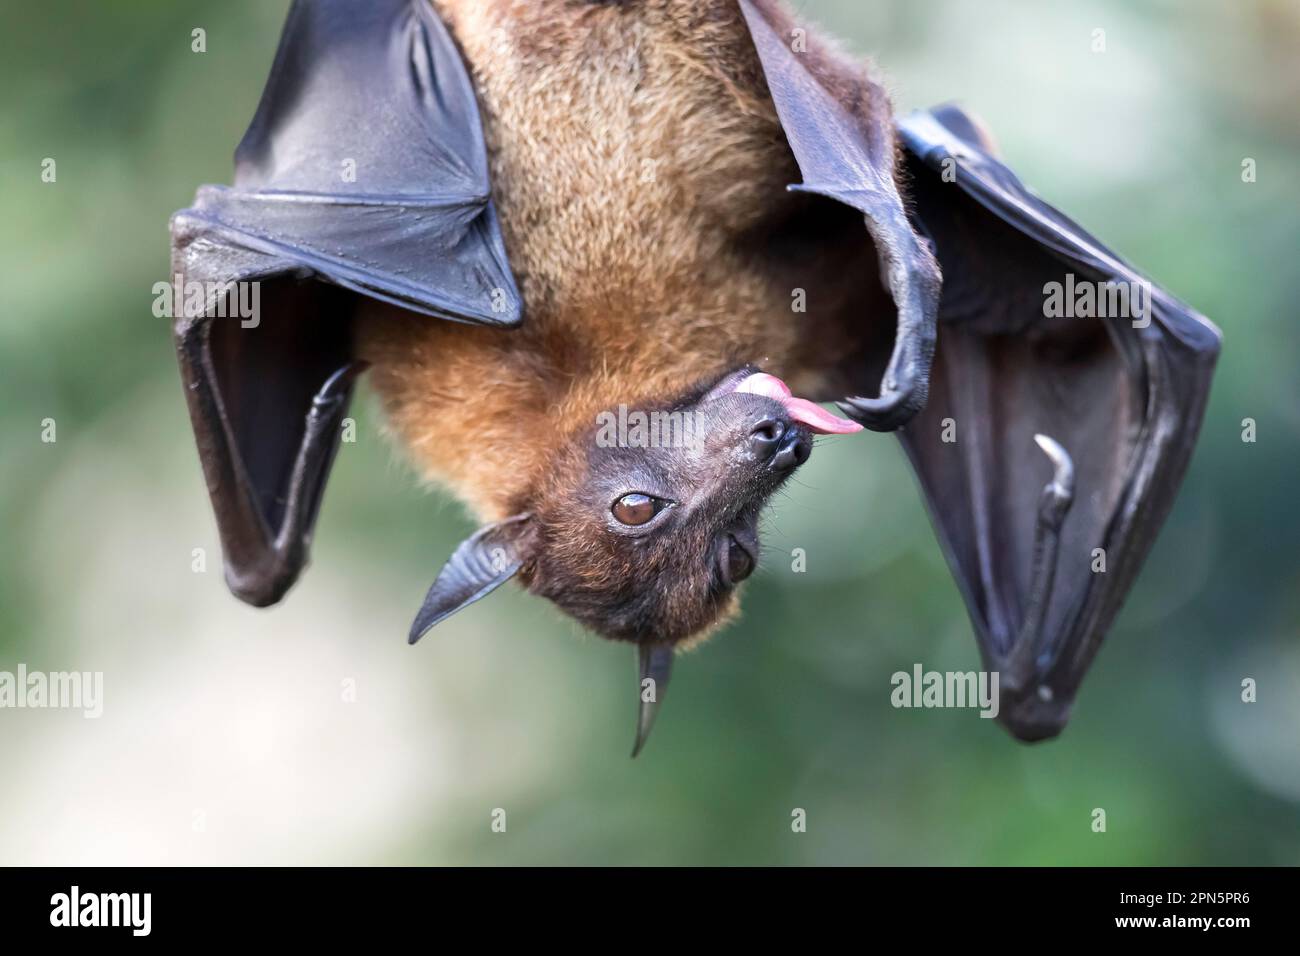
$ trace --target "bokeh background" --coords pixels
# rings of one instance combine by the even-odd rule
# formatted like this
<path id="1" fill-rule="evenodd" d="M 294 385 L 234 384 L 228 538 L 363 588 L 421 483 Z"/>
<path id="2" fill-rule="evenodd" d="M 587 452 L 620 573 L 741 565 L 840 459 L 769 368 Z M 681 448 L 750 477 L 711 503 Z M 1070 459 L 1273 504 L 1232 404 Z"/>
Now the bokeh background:
<path id="1" fill-rule="evenodd" d="M 900 668 L 975 669 L 976 645 L 897 444 L 886 436 L 825 442 L 768 522 L 769 564 L 749 587 L 744 621 L 679 664 L 666 710 L 645 755 L 630 762 L 635 683 L 630 651 L 586 637 L 549 607 L 510 588 L 448 623 L 413 650 L 403 636 L 433 574 L 470 524 L 454 502 L 424 492 L 386 441 L 369 395 L 357 401 L 358 442 L 342 447 L 319 527 L 312 569 L 279 609 L 257 612 L 228 596 L 165 320 L 151 317 L 152 284 L 167 277 L 167 219 L 202 182 L 228 182 L 231 153 L 256 104 L 288 3 L 280 0 L 7 3 L 0 61 L 0 670 L 103 670 L 106 712 L 97 722 L 75 712 L 0 710 L 0 863 L 1294 864 L 1300 861 L 1300 510 L 1295 503 L 1300 424 L 1300 162 L 1300 3 L 1290 0 L 1041 3 L 1036 0 L 807 0 L 797 5 L 886 70 L 901 110 L 956 98 L 985 117 L 1023 178 L 1220 325 L 1227 340 L 1200 446 L 1175 511 L 1089 678 L 1063 738 L 1027 748 L 972 712 L 892 710 L 888 678 Z M 806 548 L 808 573 L 792 574 L 783 551 Z M 1240 702 L 1242 678 L 1258 680 L 1258 703 Z M 57 159 L 57 183 L 40 182 L 42 158 Z M 790 832 L 793 807 L 807 810 L 807 833 Z M 492 809 L 507 810 L 507 833 L 490 832 Z M 1107 833 L 1090 830 L 1092 808 L 1108 811 Z M 207 53 L 190 52 L 193 28 L 207 30 Z M 57 420 L 57 443 L 40 442 L 43 418 Z M 1258 421 L 1258 442 L 1241 442 L 1244 417 Z M 193 548 L 207 551 L 207 573 L 192 572 Z M 1240 178 L 1245 157 L 1257 160 L 1257 183 Z M 1091 52 L 1093 29 L 1106 30 L 1106 53 Z"/>

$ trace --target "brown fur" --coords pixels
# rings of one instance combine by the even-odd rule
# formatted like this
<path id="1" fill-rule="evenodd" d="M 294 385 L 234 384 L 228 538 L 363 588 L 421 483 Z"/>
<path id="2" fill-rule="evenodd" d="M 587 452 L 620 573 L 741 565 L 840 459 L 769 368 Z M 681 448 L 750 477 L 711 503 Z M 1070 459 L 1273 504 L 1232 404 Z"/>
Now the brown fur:
<path id="1" fill-rule="evenodd" d="M 892 321 L 892 307 L 877 284 L 875 258 L 859 217 L 784 191 L 800 178 L 771 104 L 752 43 L 734 0 L 644 0 L 610 5 L 554 0 L 436 0 L 463 51 L 479 94 L 495 198 L 511 263 L 525 302 L 523 326 L 507 332 L 423 319 L 373 304 L 360 323 L 361 349 L 395 432 L 426 477 L 446 485 L 484 520 L 496 520 L 532 505 L 570 457 L 556 455 L 557 439 L 591 427 L 596 412 L 625 403 L 639 408 L 671 401 L 688 385 L 752 361 L 786 379 L 797 392 L 820 401 L 864 389 L 862 329 Z M 863 72 L 814 41 L 811 51 L 822 79 L 863 112 L 888 114 L 888 103 Z M 843 230 L 845 240 L 802 255 L 798 232 Z M 791 311 L 793 289 L 807 290 L 808 312 Z M 784 13 L 767 2 L 767 13 L 788 29 Z"/>

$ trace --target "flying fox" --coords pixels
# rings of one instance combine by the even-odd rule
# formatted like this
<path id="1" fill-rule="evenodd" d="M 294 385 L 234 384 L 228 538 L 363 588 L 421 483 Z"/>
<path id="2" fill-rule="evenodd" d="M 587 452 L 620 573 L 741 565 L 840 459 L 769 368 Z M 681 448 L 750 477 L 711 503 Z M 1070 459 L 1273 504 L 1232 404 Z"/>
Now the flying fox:
<path id="1" fill-rule="evenodd" d="M 1022 184 L 981 122 L 955 105 L 897 116 L 871 64 L 850 56 L 776 0 L 294 0 L 260 105 L 236 153 L 233 186 L 207 186 L 171 221 L 173 273 L 216 290 L 174 321 L 181 372 L 233 594 L 257 607 L 278 603 L 302 571 L 351 394 L 365 372 L 394 436 L 423 475 L 459 498 L 482 524 L 447 560 L 414 619 L 410 641 L 512 578 L 601 636 L 636 647 L 640 677 L 636 754 L 659 710 L 675 653 L 729 622 L 760 556 L 759 523 L 766 502 L 812 454 L 814 436 L 894 431 L 903 443 L 968 610 L 986 668 L 1001 674 L 1000 720 L 1023 741 L 1055 736 L 1067 722 L 1079 685 L 1169 510 L 1196 440 L 1221 339 L 1216 329 Z M 1146 290 L 1117 315 L 1048 308 L 1051 287 L 1128 287 Z M 601 422 L 626 410 L 693 423 L 681 440 L 610 439 Z M 226 297 L 251 282 L 260 290 L 257 321 L 227 318 Z"/>

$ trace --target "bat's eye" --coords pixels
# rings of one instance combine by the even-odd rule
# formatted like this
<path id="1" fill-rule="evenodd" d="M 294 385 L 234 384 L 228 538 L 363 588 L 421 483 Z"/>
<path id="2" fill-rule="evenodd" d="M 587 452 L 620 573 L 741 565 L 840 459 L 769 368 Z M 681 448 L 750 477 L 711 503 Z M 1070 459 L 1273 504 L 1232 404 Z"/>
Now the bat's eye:
<path id="1" fill-rule="evenodd" d="M 624 525 L 637 526 L 646 524 L 670 503 L 664 499 L 641 493 L 631 493 L 622 496 L 614 502 L 611 510 L 615 518 Z"/>

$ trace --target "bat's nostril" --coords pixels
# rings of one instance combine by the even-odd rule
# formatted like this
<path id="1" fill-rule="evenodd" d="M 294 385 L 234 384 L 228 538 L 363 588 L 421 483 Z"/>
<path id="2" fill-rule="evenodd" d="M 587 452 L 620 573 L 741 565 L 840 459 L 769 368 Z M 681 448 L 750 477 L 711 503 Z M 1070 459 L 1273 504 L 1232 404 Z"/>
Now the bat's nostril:
<path id="1" fill-rule="evenodd" d="M 794 444 L 794 452 L 797 466 L 805 463 L 810 456 L 812 448 L 812 441 L 805 435 L 800 435 Z"/>
<path id="2" fill-rule="evenodd" d="M 788 471 L 802 465 L 809 457 L 811 453 L 811 439 L 803 429 L 794 428 L 786 431 L 784 440 L 780 441 L 778 447 L 770 461 L 770 468 L 779 471 Z"/>
<path id="3" fill-rule="evenodd" d="M 775 452 L 787 430 L 786 424 L 779 419 L 771 417 L 765 417 L 752 428 L 748 438 L 749 446 L 756 456 L 766 458 Z"/>

